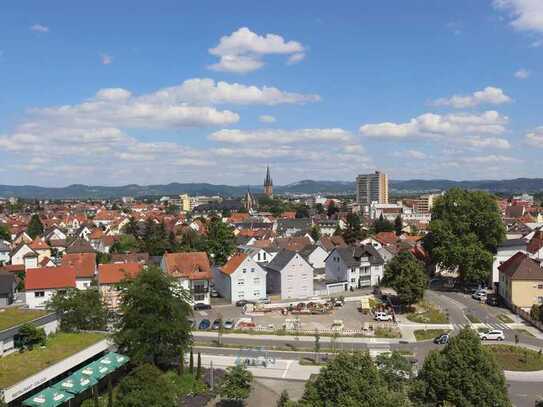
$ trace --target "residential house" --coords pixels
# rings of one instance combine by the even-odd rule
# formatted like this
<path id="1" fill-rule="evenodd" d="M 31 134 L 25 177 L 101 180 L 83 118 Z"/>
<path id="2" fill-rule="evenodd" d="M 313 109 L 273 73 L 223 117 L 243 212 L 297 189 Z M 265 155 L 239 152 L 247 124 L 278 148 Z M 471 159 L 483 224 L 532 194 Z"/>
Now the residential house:
<path id="1" fill-rule="evenodd" d="M 46 241 L 55 240 L 63 240 L 67 239 L 67 236 L 62 230 L 55 226 L 49 229 L 45 232 L 45 237 Z"/>
<path id="2" fill-rule="evenodd" d="M 4 307 L 9 305 L 13 303 L 15 299 L 18 280 L 15 274 L 7 271 L 0 271 L 0 307 Z"/>
<path id="3" fill-rule="evenodd" d="M 515 239 L 510 239 L 506 240 L 498 246 L 496 254 L 494 257 L 492 269 L 491 280 L 490 282 L 492 287 L 500 281 L 499 270 L 499 266 L 505 262 L 518 252 L 527 252 L 527 243 L 525 239 L 519 238 Z"/>
<path id="4" fill-rule="evenodd" d="M 24 264 L 25 264 L 24 260 L 24 256 L 28 253 L 34 253 L 34 252 L 29 246 L 29 244 L 23 242 L 18 245 L 13 251 L 11 255 L 11 264 L 15 265 Z"/>
<path id="5" fill-rule="evenodd" d="M 499 266 L 499 294 L 503 301 L 510 307 L 516 307 L 524 309 L 528 311 L 534 304 L 543 304 L 543 269 L 540 262 L 529 257 L 527 253 L 518 252 L 509 259 Z"/>
<path id="6" fill-rule="evenodd" d="M 76 272 L 74 268 L 69 266 L 61 266 L 59 267 L 52 267 L 28 269 L 25 274 L 25 302 L 29 308 L 45 308 L 46 305 L 57 292 L 64 292 L 69 289 L 76 289 Z"/>
<path id="7" fill-rule="evenodd" d="M 270 262 L 273 258 L 276 253 L 271 252 L 262 248 L 250 246 L 239 246 L 238 248 L 244 253 L 248 255 L 254 259 L 258 264 L 266 263 Z"/>
<path id="8" fill-rule="evenodd" d="M 307 218 L 301 218 L 297 219 L 277 219 L 277 227 L 276 231 L 279 236 L 289 237 L 296 236 L 303 236 L 310 233 L 312 225 L 311 219 Z"/>
<path id="9" fill-rule="evenodd" d="M 40 262 L 45 258 L 51 258 L 51 250 L 50 246 L 46 243 L 45 239 L 40 237 L 36 237 L 29 245 L 29 246 L 38 256 L 38 262 Z"/>
<path id="10" fill-rule="evenodd" d="M 377 286 L 383 278 L 384 270 L 384 261 L 380 254 L 373 246 L 369 245 L 355 246 L 337 247 L 331 252 L 325 261 L 326 269 L 326 281 L 333 284 L 344 283 L 344 291 L 365 287 Z"/>
<path id="11" fill-rule="evenodd" d="M 142 271 L 143 267 L 141 263 L 114 263 L 110 264 L 100 264 L 98 268 L 98 283 L 101 294 L 108 308 L 114 311 L 119 308 L 121 296 L 120 298 L 121 291 L 119 286 L 121 282 L 127 279 L 134 279 Z"/>
<path id="12" fill-rule="evenodd" d="M 115 253 L 111 254 L 111 263 L 139 263 L 143 265 L 149 264 L 150 258 L 149 253 L 144 252 L 140 253 Z"/>
<path id="13" fill-rule="evenodd" d="M 312 297 L 314 292 L 313 281 L 313 269 L 309 263 L 305 260 L 301 254 L 290 250 L 281 249 L 269 264 L 265 265 L 265 269 L 267 273 L 267 283 L 266 281 L 267 292 L 271 294 L 279 294 L 282 299 L 298 299 Z"/>
<path id="14" fill-rule="evenodd" d="M 161 269 L 177 280 L 179 285 L 190 292 L 192 303 L 199 303 L 210 304 L 210 284 L 213 278 L 211 267 L 207 253 L 203 252 L 189 252 L 185 253 L 166 253 L 162 258 L 161 265 Z"/>
<path id="15" fill-rule="evenodd" d="M 9 263 L 11 258 L 10 254 L 11 250 L 9 243 L 5 241 L 1 240 L 0 241 L 0 265 L 6 264 Z"/>
<path id="16" fill-rule="evenodd" d="M 89 242 L 81 238 L 77 238 L 70 242 L 67 246 L 67 247 L 65 251 L 67 254 L 76 253 L 95 253 L 94 249 Z"/>
<path id="17" fill-rule="evenodd" d="M 25 269 L 35 268 L 39 267 L 38 256 L 37 252 L 32 251 L 31 252 L 27 252 L 23 257 L 24 265 Z"/>
<path id="18" fill-rule="evenodd" d="M 266 297 L 266 271 L 255 261 L 254 257 L 244 253 L 238 253 L 230 258 L 224 266 L 213 268 L 213 277 L 214 287 L 220 295 L 232 303 L 234 303 L 239 300 L 258 300 Z"/>
<path id="19" fill-rule="evenodd" d="M 322 270 L 324 273 L 325 265 L 325 260 L 328 256 L 329 253 L 322 247 L 317 245 L 310 245 L 312 246 L 307 246 L 300 251 L 300 252 L 309 263 L 315 270 Z"/>
<path id="20" fill-rule="evenodd" d="M 537 260 L 543 260 L 543 230 L 539 229 L 533 235 L 533 236 L 528 243 L 527 247 L 527 251 L 530 253 L 530 257 Z"/>
<path id="21" fill-rule="evenodd" d="M 96 253 L 68 253 L 63 256 L 61 264 L 63 266 L 70 266 L 74 268 L 76 272 L 76 287 L 81 290 L 88 289 L 91 285 L 96 275 Z"/>

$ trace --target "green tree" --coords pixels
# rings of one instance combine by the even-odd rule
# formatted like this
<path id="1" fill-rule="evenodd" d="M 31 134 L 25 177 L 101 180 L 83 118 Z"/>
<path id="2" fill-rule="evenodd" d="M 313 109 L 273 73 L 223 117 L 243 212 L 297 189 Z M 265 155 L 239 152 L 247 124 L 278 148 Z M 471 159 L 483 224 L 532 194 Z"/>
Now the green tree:
<path id="1" fill-rule="evenodd" d="M 38 236 L 42 236 L 44 231 L 44 227 L 42 223 L 38 214 L 33 214 L 27 227 L 27 234 L 33 239 Z"/>
<path id="2" fill-rule="evenodd" d="M 429 225 L 429 231 L 424 240 L 424 246 L 429 253 L 434 263 L 444 268 L 458 271 L 461 280 L 471 283 L 479 283 L 488 279 L 493 259 L 493 254 L 505 237 L 505 230 L 496 201 L 492 196 L 485 192 L 467 191 L 455 188 L 450 190 L 443 196 L 437 199 L 432 210 L 432 219 Z"/>
<path id="3" fill-rule="evenodd" d="M 32 350 L 36 345 L 45 345 L 46 341 L 46 336 L 45 332 L 43 328 L 39 328 L 29 323 L 24 323 L 19 329 L 17 336 L 16 341 L 19 345 L 21 349 L 28 349 Z"/>
<path id="4" fill-rule="evenodd" d="M 109 314 L 98 288 L 91 287 L 85 290 L 72 289 L 64 293 L 57 292 L 47 305 L 47 309 L 60 315 L 60 329 L 66 332 L 71 332 L 83 330 L 106 330 Z"/>
<path id="5" fill-rule="evenodd" d="M 234 402 L 240 405 L 249 397 L 251 385 L 253 378 L 252 374 L 248 371 L 244 365 L 239 364 L 235 366 L 227 368 L 224 378 L 219 389 L 219 393 L 222 399 L 230 402 Z"/>
<path id="6" fill-rule="evenodd" d="M 373 223 L 373 228 L 375 233 L 386 232 L 390 232 L 394 231 L 394 226 L 391 222 L 384 218 L 382 214 L 381 214 L 379 218 Z"/>
<path id="7" fill-rule="evenodd" d="M 169 237 L 165 227 L 164 223 L 157 224 L 153 219 L 149 218 L 145 223 L 144 234 L 141 241 L 141 246 L 143 250 L 147 252 L 152 256 L 162 256 L 166 251 L 170 250 L 170 246 Z"/>
<path id="8" fill-rule="evenodd" d="M 324 214 L 326 212 L 323 205 L 321 203 L 317 203 L 315 206 L 315 208 L 316 212 L 320 215 Z"/>
<path id="9" fill-rule="evenodd" d="M 384 353 L 380 354 L 376 357 L 376 363 L 379 368 L 381 375 L 391 390 L 398 392 L 407 392 L 411 380 L 414 376 L 411 362 L 405 357 L 397 351 L 394 351 L 389 354 Z"/>
<path id="10" fill-rule="evenodd" d="M 199 380 L 200 380 L 202 375 L 202 369 L 201 354 L 199 351 L 197 354 L 197 360 L 196 379 Z"/>
<path id="11" fill-rule="evenodd" d="M 308 218 L 309 216 L 309 209 L 307 206 L 303 205 L 296 210 L 295 217 L 298 218 Z"/>
<path id="12" fill-rule="evenodd" d="M 327 216 L 330 218 L 336 214 L 339 210 L 336 205 L 334 200 L 331 200 L 327 208 Z"/>
<path id="13" fill-rule="evenodd" d="M 126 253 L 135 252 L 139 251 L 140 246 L 140 242 L 132 235 L 128 234 L 120 235 L 113 245 L 111 246 L 110 253 Z"/>
<path id="14" fill-rule="evenodd" d="M 398 215 L 395 219 L 394 225 L 394 229 L 396 233 L 397 236 L 400 236 L 402 233 L 403 225 L 403 221 L 401 215 Z"/>
<path id="15" fill-rule="evenodd" d="M 506 383 L 504 375 L 490 352 L 484 349 L 476 332 L 466 327 L 457 336 L 453 337 L 443 350 L 430 353 L 425 360 L 418 377 L 419 384 L 413 394 L 413 398 L 430 405 L 442 405 L 447 402 L 454 406 L 509 407 L 512 403 L 508 400 Z"/>
<path id="16" fill-rule="evenodd" d="M 6 225 L 1 225 L 0 223 L 0 240 L 12 241 L 11 240 L 11 236 L 9 231 Z"/>
<path id="17" fill-rule="evenodd" d="M 428 278 L 423 263 L 418 260 L 409 252 L 402 252 L 396 256 L 386 264 L 384 273 L 383 284 L 391 287 L 395 289 L 397 293 L 402 306 L 408 306 L 418 302 L 423 298 L 425 290 L 428 284 Z"/>
<path id="18" fill-rule="evenodd" d="M 383 377 L 367 352 L 356 352 L 352 354 L 340 353 L 325 366 L 321 370 L 316 380 L 306 382 L 304 394 L 299 404 L 303 406 L 320 407 L 337 406 L 354 407 L 368 407 L 379 406 L 388 407 L 409 406 L 409 401 L 404 394 L 389 389 Z"/>
<path id="19" fill-rule="evenodd" d="M 108 396 L 107 407 L 113 407 L 113 392 L 111 374 L 108 378 L 108 386 L 107 388 L 108 392 Z"/>
<path id="20" fill-rule="evenodd" d="M 278 407 L 288 407 L 288 404 L 290 400 L 287 390 L 283 390 L 281 393 L 276 405 Z"/>
<path id="21" fill-rule="evenodd" d="M 311 238 L 316 242 L 320 239 L 321 235 L 321 231 L 319 226 L 317 225 L 313 225 L 311 229 L 310 234 Z"/>
<path id="22" fill-rule="evenodd" d="M 189 370 L 192 377 L 194 374 L 194 359 L 193 350 L 191 346 L 190 351 L 189 368 Z"/>
<path id="23" fill-rule="evenodd" d="M 222 221 L 222 220 L 214 216 L 209 223 L 208 227 L 207 246 L 207 250 L 214 263 L 220 266 L 221 265 L 225 264 L 229 257 L 231 256 L 235 249 L 235 237 L 233 233 L 233 228 Z"/>
<path id="24" fill-rule="evenodd" d="M 538 304 L 534 304 L 531 309 L 530 312 L 530 316 L 533 320 L 543 322 L 543 305 Z"/>
<path id="25" fill-rule="evenodd" d="M 167 362 L 178 356 L 180 352 L 186 350 L 192 341 L 190 325 L 188 318 L 193 312 L 188 302 L 188 294 L 174 282 L 171 278 L 156 267 L 151 267 L 142 271 L 135 280 L 122 282 L 120 317 L 113 337 L 120 350 L 127 353 L 135 363 L 149 361 L 156 365 Z"/>
<path id="26" fill-rule="evenodd" d="M 360 218 L 357 214 L 349 213 L 346 220 L 347 220 L 345 229 L 343 232 L 343 237 L 346 243 L 350 244 L 360 240 L 364 238 L 364 234 L 361 227 L 361 223 Z"/>
<path id="27" fill-rule="evenodd" d="M 172 385 L 158 368 L 150 364 L 144 364 L 137 367 L 120 381 L 115 402 L 115 407 L 146 407 L 150 406 L 157 407 L 174 407 L 176 404 L 176 397 L 175 390 Z"/>

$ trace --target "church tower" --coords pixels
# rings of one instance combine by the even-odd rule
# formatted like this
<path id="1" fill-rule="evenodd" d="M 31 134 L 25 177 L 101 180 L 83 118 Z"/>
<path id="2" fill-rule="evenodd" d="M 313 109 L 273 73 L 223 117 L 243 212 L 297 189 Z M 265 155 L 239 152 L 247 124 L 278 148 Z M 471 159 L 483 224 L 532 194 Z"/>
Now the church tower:
<path id="1" fill-rule="evenodd" d="M 273 182 L 270 175 L 270 171 L 269 166 L 267 166 L 266 179 L 265 177 L 264 184 L 264 194 L 269 197 L 272 197 L 273 195 Z"/>

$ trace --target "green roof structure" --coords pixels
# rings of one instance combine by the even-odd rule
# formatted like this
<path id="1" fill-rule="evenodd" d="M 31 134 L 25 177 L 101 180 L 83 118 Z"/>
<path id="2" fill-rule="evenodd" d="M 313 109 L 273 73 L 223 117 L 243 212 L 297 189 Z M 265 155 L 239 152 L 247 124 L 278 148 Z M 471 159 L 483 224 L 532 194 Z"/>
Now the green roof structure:
<path id="1" fill-rule="evenodd" d="M 54 407 L 59 406 L 63 404 L 74 397 L 74 395 L 51 387 L 45 389 L 37 394 L 25 400 L 23 403 L 24 406 L 37 407 Z"/>
<path id="2" fill-rule="evenodd" d="M 85 375 L 80 372 L 76 372 L 67 378 L 59 382 L 52 386 L 52 388 L 66 392 L 74 394 L 79 394 L 83 392 L 89 388 L 97 384 L 97 380 L 93 376 Z"/>
<path id="3" fill-rule="evenodd" d="M 98 381 L 114 371 L 116 369 L 113 367 L 111 367 L 104 364 L 101 364 L 97 361 L 95 361 L 77 371 L 76 373 L 80 373 L 83 375 L 89 376 Z"/>

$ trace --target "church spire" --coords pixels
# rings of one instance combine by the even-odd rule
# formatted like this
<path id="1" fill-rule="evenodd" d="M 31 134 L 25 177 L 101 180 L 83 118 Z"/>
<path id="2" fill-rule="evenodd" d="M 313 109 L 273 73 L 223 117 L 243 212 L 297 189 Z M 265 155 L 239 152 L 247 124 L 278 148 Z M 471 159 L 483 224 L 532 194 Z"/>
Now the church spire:
<path id="1" fill-rule="evenodd" d="M 270 169 L 268 165 L 267 167 L 266 176 L 264 182 L 264 194 L 268 196 L 272 196 L 273 194 L 273 182 L 270 173 Z"/>

